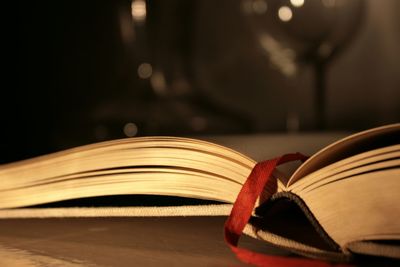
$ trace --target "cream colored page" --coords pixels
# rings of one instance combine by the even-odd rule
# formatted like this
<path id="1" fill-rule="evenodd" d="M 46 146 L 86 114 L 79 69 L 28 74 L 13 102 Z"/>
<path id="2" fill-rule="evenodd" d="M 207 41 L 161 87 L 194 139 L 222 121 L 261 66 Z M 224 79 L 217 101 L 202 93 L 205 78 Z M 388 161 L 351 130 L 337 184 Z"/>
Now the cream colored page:
<path id="1" fill-rule="evenodd" d="M 397 165 L 397 162 L 400 157 L 400 145 L 391 146 L 370 151 L 348 158 L 327 166 L 302 178 L 288 188 L 290 191 L 297 192 L 304 190 L 309 190 L 340 179 L 351 179 L 351 176 L 363 172 L 368 172 Z"/>
<path id="2" fill-rule="evenodd" d="M 398 123 L 375 128 L 361 132 L 355 134 L 342 139 L 324 148 L 318 152 L 308 159 L 305 163 L 300 166 L 292 176 L 288 182 L 288 186 L 292 185 L 303 177 L 326 166 L 336 161 L 331 160 L 335 158 L 340 158 L 340 155 L 345 151 L 352 145 L 358 142 L 366 141 L 370 139 L 380 135 L 393 133 L 400 132 L 400 123 Z"/>
<path id="3" fill-rule="evenodd" d="M 251 169 L 256 163 L 244 155 L 230 149 L 214 144 L 202 141 L 191 139 L 164 137 L 146 137 L 144 138 L 132 138 L 106 142 L 80 147 L 57 153 L 32 159 L 0 166 L 0 190 L 33 183 L 39 180 L 82 172 L 107 168 L 114 168 L 122 166 L 132 166 L 142 164 L 156 165 L 159 164 L 166 166 L 171 163 L 164 158 L 178 158 L 190 165 L 197 161 L 201 162 L 202 155 L 214 157 L 214 160 L 210 163 L 216 166 L 218 161 L 226 159 L 225 164 L 235 165 L 243 169 Z M 163 155 L 175 150 L 178 156 L 173 156 Z M 237 167 L 227 168 L 230 169 L 237 169 Z M 243 174 L 248 172 L 245 170 Z"/>
<path id="4" fill-rule="evenodd" d="M 0 208 L 11 208 L 76 198 L 120 194 L 155 194 L 188 197 L 233 202 L 242 185 L 253 168 L 255 162 L 235 151 L 215 144 L 191 139 L 160 137 L 152 138 L 139 138 L 101 143 L 95 145 L 91 145 L 30 160 L 6 165 L 0 168 Z"/>
<path id="5" fill-rule="evenodd" d="M 132 194 L 143 194 L 166 195 L 204 199 L 216 200 L 224 202 L 233 202 L 237 194 L 241 188 L 240 184 L 233 183 L 229 180 L 208 176 L 204 176 L 175 172 L 177 173 L 157 173 L 125 174 L 114 176 L 108 176 L 69 181 L 65 181 L 53 184 L 48 184 L 5 191 L 0 194 L 0 208 L 13 208 L 77 198 L 111 195 Z"/>
<path id="6" fill-rule="evenodd" d="M 299 196 L 306 202 L 308 207 L 325 230 L 335 241 L 343 247 L 349 242 L 366 239 L 400 239 L 400 222 L 398 218 L 400 213 L 400 168 L 394 168 L 360 175 L 328 184 L 315 190 L 310 191 L 305 193 L 299 192 Z"/>

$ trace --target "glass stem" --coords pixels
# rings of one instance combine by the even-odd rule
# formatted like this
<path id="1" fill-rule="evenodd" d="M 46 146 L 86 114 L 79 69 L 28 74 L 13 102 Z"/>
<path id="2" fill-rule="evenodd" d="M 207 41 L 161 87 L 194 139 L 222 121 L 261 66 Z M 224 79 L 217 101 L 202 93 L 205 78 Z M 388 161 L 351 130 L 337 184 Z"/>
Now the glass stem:
<path id="1" fill-rule="evenodd" d="M 326 125 L 325 118 L 326 120 L 326 91 L 325 70 L 326 70 L 324 62 L 319 62 L 315 64 L 315 102 L 314 107 L 315 105 L 315 111 L 316 129 L 319 130 L 324 130 Z"/>

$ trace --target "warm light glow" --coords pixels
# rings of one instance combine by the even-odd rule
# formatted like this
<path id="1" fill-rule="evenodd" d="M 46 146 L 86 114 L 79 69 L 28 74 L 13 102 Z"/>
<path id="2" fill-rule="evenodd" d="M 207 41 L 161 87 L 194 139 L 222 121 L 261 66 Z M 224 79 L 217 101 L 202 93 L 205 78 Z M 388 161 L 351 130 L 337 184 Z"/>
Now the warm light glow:
<path id="1" fill-rule="evenodd" d="M 259 36 L 259 40 L 262 46 L 267 53 L 272 64 L 282 72 L 285 76 L 289 77 L 293 77 L 297 72 L 297 67 L 295 62 L 296 58 L 296 54 L 294 50 L 285 47 L 273 37 L 267 34 L 263 34 Z"/>
<path id="2" fill-rule="evenodd" d="M 300 7 L 304 5 L 305 0 L 290 0 L 290 3 L 295 7 Z"/>
<path id="3" fill-rule="evenodd" d="M 151 77 L 153 71 L 152 68 L 151 64 L 147 63 L 143 63 L 141 64 L 140 64 L 137 71 L 138 75 L 141 79 L 147 79 Z"/>
<path id="4" fill-rule="evenodd" d="M 291 20 L 293 15 L 292 11 L 289 7 L 285 6 L 283 6 L 279 8 L 278 13 L 279 19 L 285 22 L 287 22 Z"/>
<path id="5" fill-rule="evenodd" d="M 322 4 L 326 7 L 328 8 L 332 8 L 335 7 L 336 3 L 336 0 L 322 0 Z"/>
<path id="6" fill-rule="evenodd" d="M 146 17 L 146 4 L 145 0 L 133 0 L 131 4 L 131 11 L 133 19 L 140 22 L 140 21 L 144 21 Z"/>
<path id="7" fill-rule="evenodd" d="M 138 132 L 138 128 L 135 123 L 129 122 L 131 123 L 126 123 L 123 129 L 124 134 L 129 137 L 131 137 L 135 136 Z"/>
<path id="8" fill-rule="evenodd" d="M 129 11 L 125 9 L 120 9 L 119 12 L 119 25 L 121 37 L 125 45 L 129 46 L 133 44 L 135 37 L 135 28 L 133 24 L 132 23 L 132 19 L 131 15 Z"/>
<path id="9" fill-rule="evenodd" d="M 152 87 L 155 92 L 156 93 L 160 95 L 165 95 L 167 92 L 167 86 L 165 78 L 163 73 L 159 71 L 154 71 L 154 72 L 150 79 L 150 84 L 151 82 Z"/>
<path id="10" fill-rule="evenodd" d="M 252 8 L 254 12 L 254 13 L 259 14 L 264 14 L 267 10 L 267 2 L 266 4 L 265 0 L 255 0 L 255 2 L 254 0 L 252 4 Z"/>

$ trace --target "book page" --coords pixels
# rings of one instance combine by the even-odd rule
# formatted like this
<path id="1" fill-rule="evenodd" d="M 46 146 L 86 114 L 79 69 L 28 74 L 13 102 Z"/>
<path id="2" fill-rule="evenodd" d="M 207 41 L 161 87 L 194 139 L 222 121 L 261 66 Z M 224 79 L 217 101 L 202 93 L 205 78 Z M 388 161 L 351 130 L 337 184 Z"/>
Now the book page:
<path id="1" fill-rule="evenodd" d="M 255 164 L 253 160 L 231 149 L 214 144 L 194 139 L 166 137 L 144 137 L 104 142 L 73 149 L 29 160 L 4 165 L 0 167 L 0 209 L 20 207 L 79 198 L 112 195 L 139 194 L 177 196 L 219 201 L 226 203 L 232 203 Z"/>
<path id="2" fill-rule="evenodd" d="M 328 183 L 334 182 L 341 179 L 348 179 L 352 176 L 358 173 L 375 171 L 378 169 L 389 168 L 391 165 L 391 161 L 397 162 L 400 157 L 400 144 L 376 149 L 353 156 L 339 161 L 322 168 L 302 178 L 288 188 L 290 191 L 297 192 L 308 190 L 321 186 Z"/>
<path id="3" fill-rule="evenodd" d="M 322 168 L 338 161 L 355 155 L 364 152 L 378 148 L 391 145 L 398 144 L 400 143 L 400 123 L 388 125 L 372 129 L 355 134 L 340 140 L 324 148 L 311 157 L 303 164 L 296 171 L 289 180 L 288 186 L 292 185 L 297 181 L 309 174 Z"/>
<path id="4" fill-rule="evenodd" d="M 400 200 L 399 190 L 399 184 L 400 170 L 397 164 L 397 168 L 392 168 L 359 174 L 349 179 L 344 179 L 322 186 L 310 191 L 298 193 L 299 196 L 306 202 L 308 207 L 325 230 L 341 247 L 345 247 L 349 243 L 364 240 L 400 240 L 400 224 L 397 217 L 400 213 L 400 207 L 398 204 Z"/>

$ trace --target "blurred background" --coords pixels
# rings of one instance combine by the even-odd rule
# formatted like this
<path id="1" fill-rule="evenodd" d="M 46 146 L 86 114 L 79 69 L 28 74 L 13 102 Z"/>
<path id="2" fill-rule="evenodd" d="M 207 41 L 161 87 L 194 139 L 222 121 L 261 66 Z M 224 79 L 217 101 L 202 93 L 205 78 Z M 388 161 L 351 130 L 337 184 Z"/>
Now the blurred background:
<path id="1" fill-rule="evenodd" d="M 12 14 L 5 24 L 8 31 L 2 41 L 6 45 L 1 103 L 0 164 L 89 143 L 125 137 L 156 135 L 192 136 L 273 134 L 338 131 L 354 131 L 400 121 L 400 0 L 218 0 L 144 0 L 84 1 L 59 0 L 55 1 L 18 1 L 2 12 Z"/>

